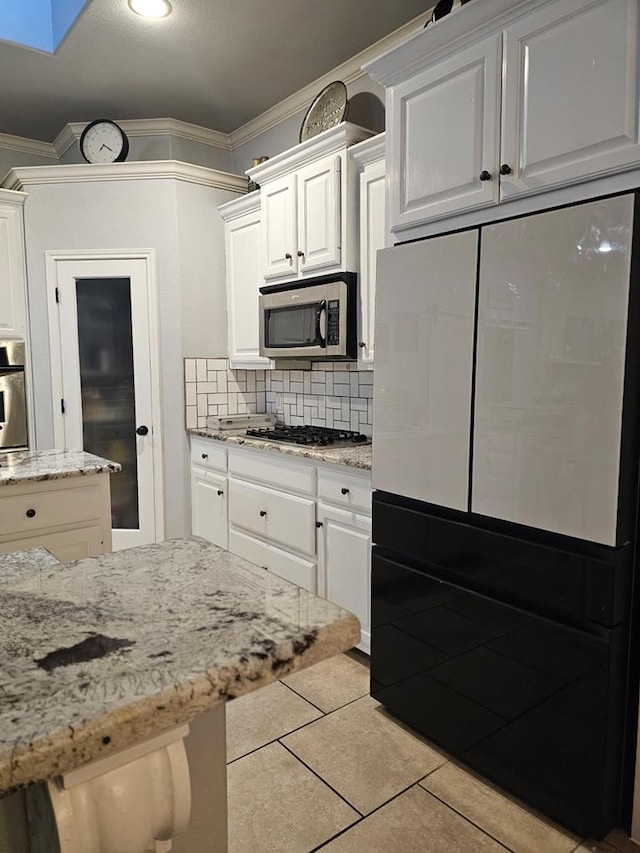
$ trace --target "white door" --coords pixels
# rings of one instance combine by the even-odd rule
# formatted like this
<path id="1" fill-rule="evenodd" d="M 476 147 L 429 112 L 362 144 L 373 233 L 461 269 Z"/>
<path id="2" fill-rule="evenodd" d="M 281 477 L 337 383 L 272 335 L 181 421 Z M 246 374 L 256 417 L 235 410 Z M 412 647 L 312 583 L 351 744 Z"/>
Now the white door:
<path id="1" fill-rule="evenodd" d="M 351 512 L 331 507 L 319 502 L 317 507 L 318 531 L 319 594 L 355 614 L 361 623 L 361 640 L 357 647 L 366 653 L 370 652 L 371 553 L 371 518 Z"/>
<path id="2" fill-rule="evenodd" d="M 263 243 L 264 279 L 283 278 L 296 276 L 298 271 L 297 236 L 296 175 L 288 175 L 261 188 L 261 210 Z"/>
<path id="3" fill-rule="evenodd" d="M 299 274 L 314 274 L 321 269 L 339 266 L 341 257 L 340 236 L 341 219 L 340 214 L 340 195 L 341 161 L 339 155 L 333 155 L 302 169 L 298 174 L 298 246 L 297 250 Z"/>
<path id="4" fill-rule="evenodd" d="M 474 230 L 381 250 L 378 254 L 378 275 L 376 299 L 376 360 L 374 390 L 373 461 L 373 487 L 380 490 L 465 511 L 468 507 L 472 369 L 474 332 L 478 232 Z"/>
<path id="5" fill-rule="evenodd" d="M 389 162 L 400 166 L 390 181 L 390 226 L 394 230 L 461 211 L 497 204 L 499 187 L 497 171 L 499 134 L 501 74 L 501 35 L 496 35 L 437 64 L 390 90 L 389 142 Z"/>
<path id="6" fill-rule="evenodd" d="M 640 156 L 638 133 L 638 0 L 561 0 L 538 8 L 505 28 L 505 83 L 503 109 L 501 162 L 512 171 L 500 179 L 501 198 L 509 198 L 629 166 L 636 167 Z"/>
<path id="7" fill-rule="evenodd" d="M 56 265 L 57 307 L 59 326 L 59 346 L 53 334 L 52 349 L 59 347 L 61 386 L 61 411 L 64 445 L 69 448 L 80 448 L 121 463 L 123 471 L 110 477 L 114 550 L 156 542 L 150 331 L 149 286 L 146 260 L 134 259 L 74 260 L 59 261 Z"/>

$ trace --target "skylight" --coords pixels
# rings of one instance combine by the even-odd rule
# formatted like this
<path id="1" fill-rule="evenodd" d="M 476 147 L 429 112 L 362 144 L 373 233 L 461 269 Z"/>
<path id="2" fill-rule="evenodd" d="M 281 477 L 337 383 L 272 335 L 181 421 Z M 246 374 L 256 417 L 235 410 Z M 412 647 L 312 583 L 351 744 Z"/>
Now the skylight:
<path id="1" fill-rule="evenodd" d="M 12 42 L 26 47 L 33 48 L 53 54 L 65 37 L 89 0 L 1 0 L 0 5 L 0 40 Z"/>

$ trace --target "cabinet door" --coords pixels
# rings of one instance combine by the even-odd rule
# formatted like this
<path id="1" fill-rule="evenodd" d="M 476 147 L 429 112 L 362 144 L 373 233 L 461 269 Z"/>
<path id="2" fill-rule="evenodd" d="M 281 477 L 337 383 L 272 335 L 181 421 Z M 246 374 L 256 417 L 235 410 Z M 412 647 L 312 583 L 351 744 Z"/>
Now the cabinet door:
<path id="1" fill-rule="evenodd" d="M 192 471 L 192 532 L 225 549 L 228 547 L 227 495 L 227 479 L 194 467 Z"/>
<path id="2" fill-rule="evenodd" d="M 384 248 L 387 242 L 385 215 L 385 160 L 365 166 L 360 176 L 360 297 L 361 301 L 359 345 L 359 363 L 362 368 L 372 367 L 374 359 L 374 337 L 376 269 L 378 250 Z"/>
<path id="3" fill-rule="evenodd" d="M 297 175 L 298 197 L 298 238 L 297 255 L 299 259 L 299 272 L 304 275 L 328 267 L 339 266 L 341 258 L 340 235 L 340 190 L 341 160 L 337 154 L 312 164 L 300 170 Z"/>
<path id="4" fill-rule="evenodd" d="M 270 360 L 259 355 L 259 288 L 262 278 L 262 270 L 260 262 L 260 234 L 261 218 L 260 208 L 225 223 L 227 308 L 228 314 L 228 334 L 230 366 L 234 368 L 253 369 L 263 369 L 270 365 Z"/>
<path id="5" fill-rule="evenodd" d="M 320 502 L 317 509 L 317 516 L 320 526 L 318 530 L 319 580 L 319 594 L 355 614 L 361 622 L 361 642 L 357 647 L 369 654 L 370 648 L 370 589 L 371 519 L 365 516 L 330 507 Z"/>
<path id="6" fill-rule="evenodd" d="M 315 554 L 315 501 L 234 479 L 229 478 L 229 520 L 238 526 L 274 542 L 307 554 Z"/>
<path id="7" fill-rule="evenodd" d="M 533 11 L 505 29 L 505 82 L 502 131 L 502 162 L 512 167 L 512 174 L 501 179 L 501 197 L 512 197 L 620 169 L 625 166 L 637 166 L 640 155 L 638 136 L 638 0 L 560 0 Z"/>
<path id="8" fill-rule="evenodd" d="M 628 194 L 488 226 L 482 230 L 479 294 L 472 494 L 473 512 L 612 546 L 617 545 L 621 435 L 634 194 Z"/>
<path id="9" fill-rule="evenodd" d="M 497 179 L 501 77 L 501 35 L 496 35 L 435 65 L 391 89 L 389 95 L 389 160 L 398 167 L 390 182 L 390 224 L 393 231 L 439 217 L 469 209 L 483 207 L 497 203 L 499 183 Z"/>
<path id="10" fill-rule="evenodd" d="M 22 209 L 14 204 L 4 204 L 0 203 L 0 338 L 24 338 L 26 331 L 26 293 L 25 266 L 23 236 Z"/>
<path id="11" fill-rule="evenodd" d="M 467 231 L 379 251 L 376 309 L 376 373 L 374 386 L 373 485 L 377 489 L 462 510 L 468 510 L 468 491 L 472 366 L 474 331 L 478 231 Z"/>
<path id="12" fill-rule="evenodd" d="M 298 274 L 296 183 L 296 175 L 290 175 L 268 184 L 261 189 L 261 198 L 264 271 L 264 279 L 293 277 Z"/>

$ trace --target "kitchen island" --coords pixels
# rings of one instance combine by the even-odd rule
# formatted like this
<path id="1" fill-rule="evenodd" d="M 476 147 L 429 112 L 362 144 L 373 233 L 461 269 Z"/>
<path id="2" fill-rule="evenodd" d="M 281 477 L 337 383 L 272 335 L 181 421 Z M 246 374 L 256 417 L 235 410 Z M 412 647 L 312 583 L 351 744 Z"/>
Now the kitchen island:
<path id="1" fill-rule="evenodd" d="M 226 805 L 224 797 L 224 702 L 354 646 L 359 640 L 358 619 L 338 607 L 194 536 L 64 564 L 34 567 L 34 559 L 15 560 L 14 568 L 0 569 L 0 692 L 0 792 L 26 785 L 26 806 L 31 822 L 31 850 L 68 853 L 145 853 L 149 851 L 222 851 L 226 849 Z M 207 775 L 218 801 L 198 804 L 199 831 L 208 837 L 205 847 L 191 839 L 185 848 L 179 836 L 171 849 L 171 836 L 187 824 L 190 798 L 187 759 L 201 762 L 205 750 L 205 766 L 195 771 Z M 190 723 L 198 737 L 196 748 L 183 750 Z M 194 807 L 200 795 L 192 772 Z M 98 841 L 94 836 L 99 825 L 107 835 Z"/>
<path id="2" fill-rule="evenodd" d="M 110 551 L 112 546 L 111 525 L 110 474 L 121 471 L 121 464 L 80 450 L 56 449 L 52 450 L 0 453 L 0 553 L 16 551 L 41 546 L 48 549 L 62 560 L 78 559 L 85 556 L 94 556 Z"/>

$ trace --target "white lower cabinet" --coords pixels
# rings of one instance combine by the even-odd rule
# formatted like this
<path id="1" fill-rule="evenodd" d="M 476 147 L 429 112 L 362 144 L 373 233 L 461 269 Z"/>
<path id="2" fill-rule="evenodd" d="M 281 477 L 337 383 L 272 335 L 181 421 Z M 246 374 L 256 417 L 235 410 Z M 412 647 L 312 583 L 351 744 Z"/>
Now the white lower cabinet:
<path id="1" fill-rule="evenodd" d="M 232 446 L 228 450 L 221 441 L 193 438 L 191 442 L 192 475 L 192 529 L 194 533 L 271 572 L 356 614 L 362 625 L 361 650 L 369 654 L 370 642 L 371 473 L 337 465 L 319 464 L 278 453 Z"/>
<path id="2" fill-rule="evenodd" d="M 0 553 L 36 547 L 45 547 L 62 561 L 71 560 L 108 553 L 112 549 L 109 474 L 97 474 L 89 476 L 43 481 L 30 481 L 2 487 L 0 498 Z"/>
<path id="3" fill-rule="evenodd" d="M 371 517 L 318 502 L 317 509 L 318 533 L 318 593 L 324 597 L 355 614 L 361 623 L 361 641 L 358 647 L 366 653 L 370 653 L 370 611 Z"/>
<path id="4" fill-rule="evenodd" d="M 317 593 L 316 572 L 316 563 L 285 551 L 275 546 L 247 534 L 230 526 L 229 533 L 229 550 L 234 553 L 313 593 Z"/>
<path id="5" fill-rule="evenodd" d="M 293 550 L 312 555 L 316 553 L 315 532 L 315 500 L 288 494 L 261 486 L 229 478 L 229 521 L 235 525 Z"/>
<path id="6" fill-rule="evenodd" d="M 192 533 L 197 535 L 223 548 L 228 549 L 227 492 L 227 478 L 195 466 L 192 470 Z"/>

